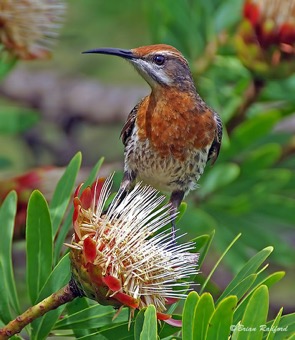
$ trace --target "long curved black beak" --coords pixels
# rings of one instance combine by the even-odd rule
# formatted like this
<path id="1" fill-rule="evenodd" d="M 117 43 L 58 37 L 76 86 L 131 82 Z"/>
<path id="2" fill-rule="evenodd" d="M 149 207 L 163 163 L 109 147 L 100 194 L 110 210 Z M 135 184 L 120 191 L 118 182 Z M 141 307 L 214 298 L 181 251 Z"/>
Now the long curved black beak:
<path id="1" fill-rule="evenodd" d="M 81 53 L 85 54 L 92 53 L 98 54 L 102 54 L 118 56 L 127 59 L 132 59 L 136 57 L 132 52 L 131 50 L 122 49 L 116 48 L 100 48 L 96 49 L 88 50 Z"/>

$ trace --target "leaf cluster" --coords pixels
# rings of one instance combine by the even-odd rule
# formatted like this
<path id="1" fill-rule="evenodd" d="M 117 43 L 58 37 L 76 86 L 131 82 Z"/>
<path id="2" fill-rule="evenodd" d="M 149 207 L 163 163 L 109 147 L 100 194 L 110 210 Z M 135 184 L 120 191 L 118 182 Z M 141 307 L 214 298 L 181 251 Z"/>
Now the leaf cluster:
<path id="1" fill-rule="evenodd" d="M 243 339 L 246 335 L 241 329 L 245 328 L 257 329 L 251 331 L 251 338 L 275 339 L 289 338 L 294 330 L 295 318 L 294 314 L 282 316 L 282 308 L 274 320 L 267 321 L 269 302 L 268 288 L 283 278 L 285 272 L 276 272 L 265 276 L 266 265 L 261 267 L 272 251 L 273 247 L 267 247 L 252 257 L 241 269 L 218 298 L 206 291 L 212 274 L 240 236 L 239 234 L 225 250 L 199 289 L 199 294 L 195 291 L 191 292 L 184 303 L 182 316 L 175 310 L 181 310 L 182 301 L 173 304 L 168 311 L 176 319 L 182 319 L 182 329 L 165 323 L 157 324 L 155 307 L 151 305 L 137 313 L 136 317 L 128 331 L 128 310 L 124 309 L 113 322 L 115 311 L 111 306 L 103 306 L 84 298 L 79 298 L 46 314 L 31 323 L 21 334 L 13 338 L 23 338 L 28 333 L 31 339 L 44 339 L 51 335 L 60 336 L 70 336 L 80 339 L 168 339 L 172 338 L 195 339 L 228 339 L 229 335 L 233 339 Z M 26 231 L 26 262 L 27 290 L 32 306 L 67 284 L 70 278 L 70 265 L 68 256 L 62 246 L 71 226 L 71 211 L 67 214 L 75 180 L 81 164 L 81 155 L 77 154 L 69 164 L 56 187 L 52 201 L 49 205 L 40 191 L 34 191 L 29 200 Z M 0 211 L 1 230 L 0 247 L 0 326 L 7 323 L 21 313 L 21 309 L 13 271 L 12 254 L 12 239 L 17 198 L 15 192 L 11 192 L 2 204 Z M 212 243 L 214 233 L 200 236 L 193 240 L 196 250 L 201 252 L 199 265 L 201 267 Z M 100 160 L 94 168 L 84 185 L 89 184 L 95 179 L 102 160 Z M 274 326 L 285 331 L 273 332 Z M 197 284 L 199 274 L 193 279 Z M 181 208 L 183 214 L 186 205 Z M 262 331 L 260 325 L 265 325 Z"/>

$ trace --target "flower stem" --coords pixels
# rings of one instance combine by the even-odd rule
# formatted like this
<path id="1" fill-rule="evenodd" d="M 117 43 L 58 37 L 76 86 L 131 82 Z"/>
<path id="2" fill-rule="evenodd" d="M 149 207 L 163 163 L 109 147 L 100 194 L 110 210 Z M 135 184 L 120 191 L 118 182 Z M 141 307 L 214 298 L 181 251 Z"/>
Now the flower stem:
<path id="1" fill-rule="evenodd" d="M 36 319 L 41 316 L 48 312 L 57 308 L 62 305 L 75 299 L 76 297 L 81 296 L 77 290 L 72 281 L 68 284 L 42 301 L 26 310 L 24 313 L 18 316 L 1 329 L 0 330 L 0 340 L 8 339 L 12 336 L 20 332 L 23 328 Z"/>
<path id="2" fill-rule="evenodd" d="M 262 79 L 256 78 L 254 78 L 244 94 L 244 99 L 240 106 L 227 124 L 227 131 L 230 136 L 232 132 L 239 124 L 240 124 L 245 120 L 247 111 L 252 104 L 255 103 L 263 89 L 265 85 L 265 83 Z"/>

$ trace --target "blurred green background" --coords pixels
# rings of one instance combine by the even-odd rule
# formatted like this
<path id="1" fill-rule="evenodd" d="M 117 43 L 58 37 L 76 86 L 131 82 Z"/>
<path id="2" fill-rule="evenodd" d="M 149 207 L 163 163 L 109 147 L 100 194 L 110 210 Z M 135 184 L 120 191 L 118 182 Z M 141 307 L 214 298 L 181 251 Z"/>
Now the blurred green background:
<path id="1" fill-rule="evenodd" d="M 197 190 L 187 197 L 188 210 L 179 223 L 179 227 L 188 239 L 216 230 L 213 244 L 215 251 L 207 259 L 202 271 L 205 275 L 218 256 L 238 233 L 242 232 L 241 238 L 226 257 L 223 268 L 212 279 L 221 290 L 228 283 L 229 279 L 251 255 L 269 244 L 275 246 L 272 267 L 287 269 L 287 276 L 278 289 L 274 288 L 273 298 L 276 305 L 288 305 L 286 310 L 294 308 L 290 294 L 294 300 L 295 188 L 295 159 L 294 120 L 285 120 L 294 117 L 295 107 L 295 76 L 291 72 L 280 78 L 258 76 L 243 65 L 235 49 L 234 38 L 242 18 L 242 0 L 180 1 L 167 0 L 161 1 L 120 1 L 85 0 L 80 1 L 69 1 L 64 25 L 54 48 L 53 59 L 49 61 L 19 62 L 0 87 L 0 161 L 2 181 L 33 168 L 46 165 L 65 166 L 77 151 L 81 150 L 86 171 L 101 157 L 105 157 L 106 172 L 117 170 L 115 180 L 117 187 L 122 176 L 123 148 L 119 137 L 120 131 L 129 112 L 141 97 L 148 93 L 149 89 L 139 75 L 125 62 L 118 58 L 98 55 L 81 55 L 82 51 L 103 46 L 129 48 L 156 43 L 169 43 L 180 49 L 189 60 L 198 91 L 208 104 L 221 114 L 225 127 L 223 144 L 219 158 L 213 168 L 208 165 Z"/>

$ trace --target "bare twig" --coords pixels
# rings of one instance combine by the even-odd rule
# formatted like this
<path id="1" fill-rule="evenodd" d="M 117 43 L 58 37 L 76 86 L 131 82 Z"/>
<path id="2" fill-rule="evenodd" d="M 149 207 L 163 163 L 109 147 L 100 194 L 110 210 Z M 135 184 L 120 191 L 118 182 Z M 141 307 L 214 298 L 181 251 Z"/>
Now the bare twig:
<path id="1" fill-rule="evenodd" d="M 72 281 L 62 288 L 34 306 L 29 308 L 22 314 L 10 322 L 0 330 L 0 340 L 8 339 L 12 336 L 20 332 L 23 328 L 36 319 L 42 316 L 48 312 L 55 309 L 64 304 L 71 301 L 82 294 L 80 292 Z"/>

